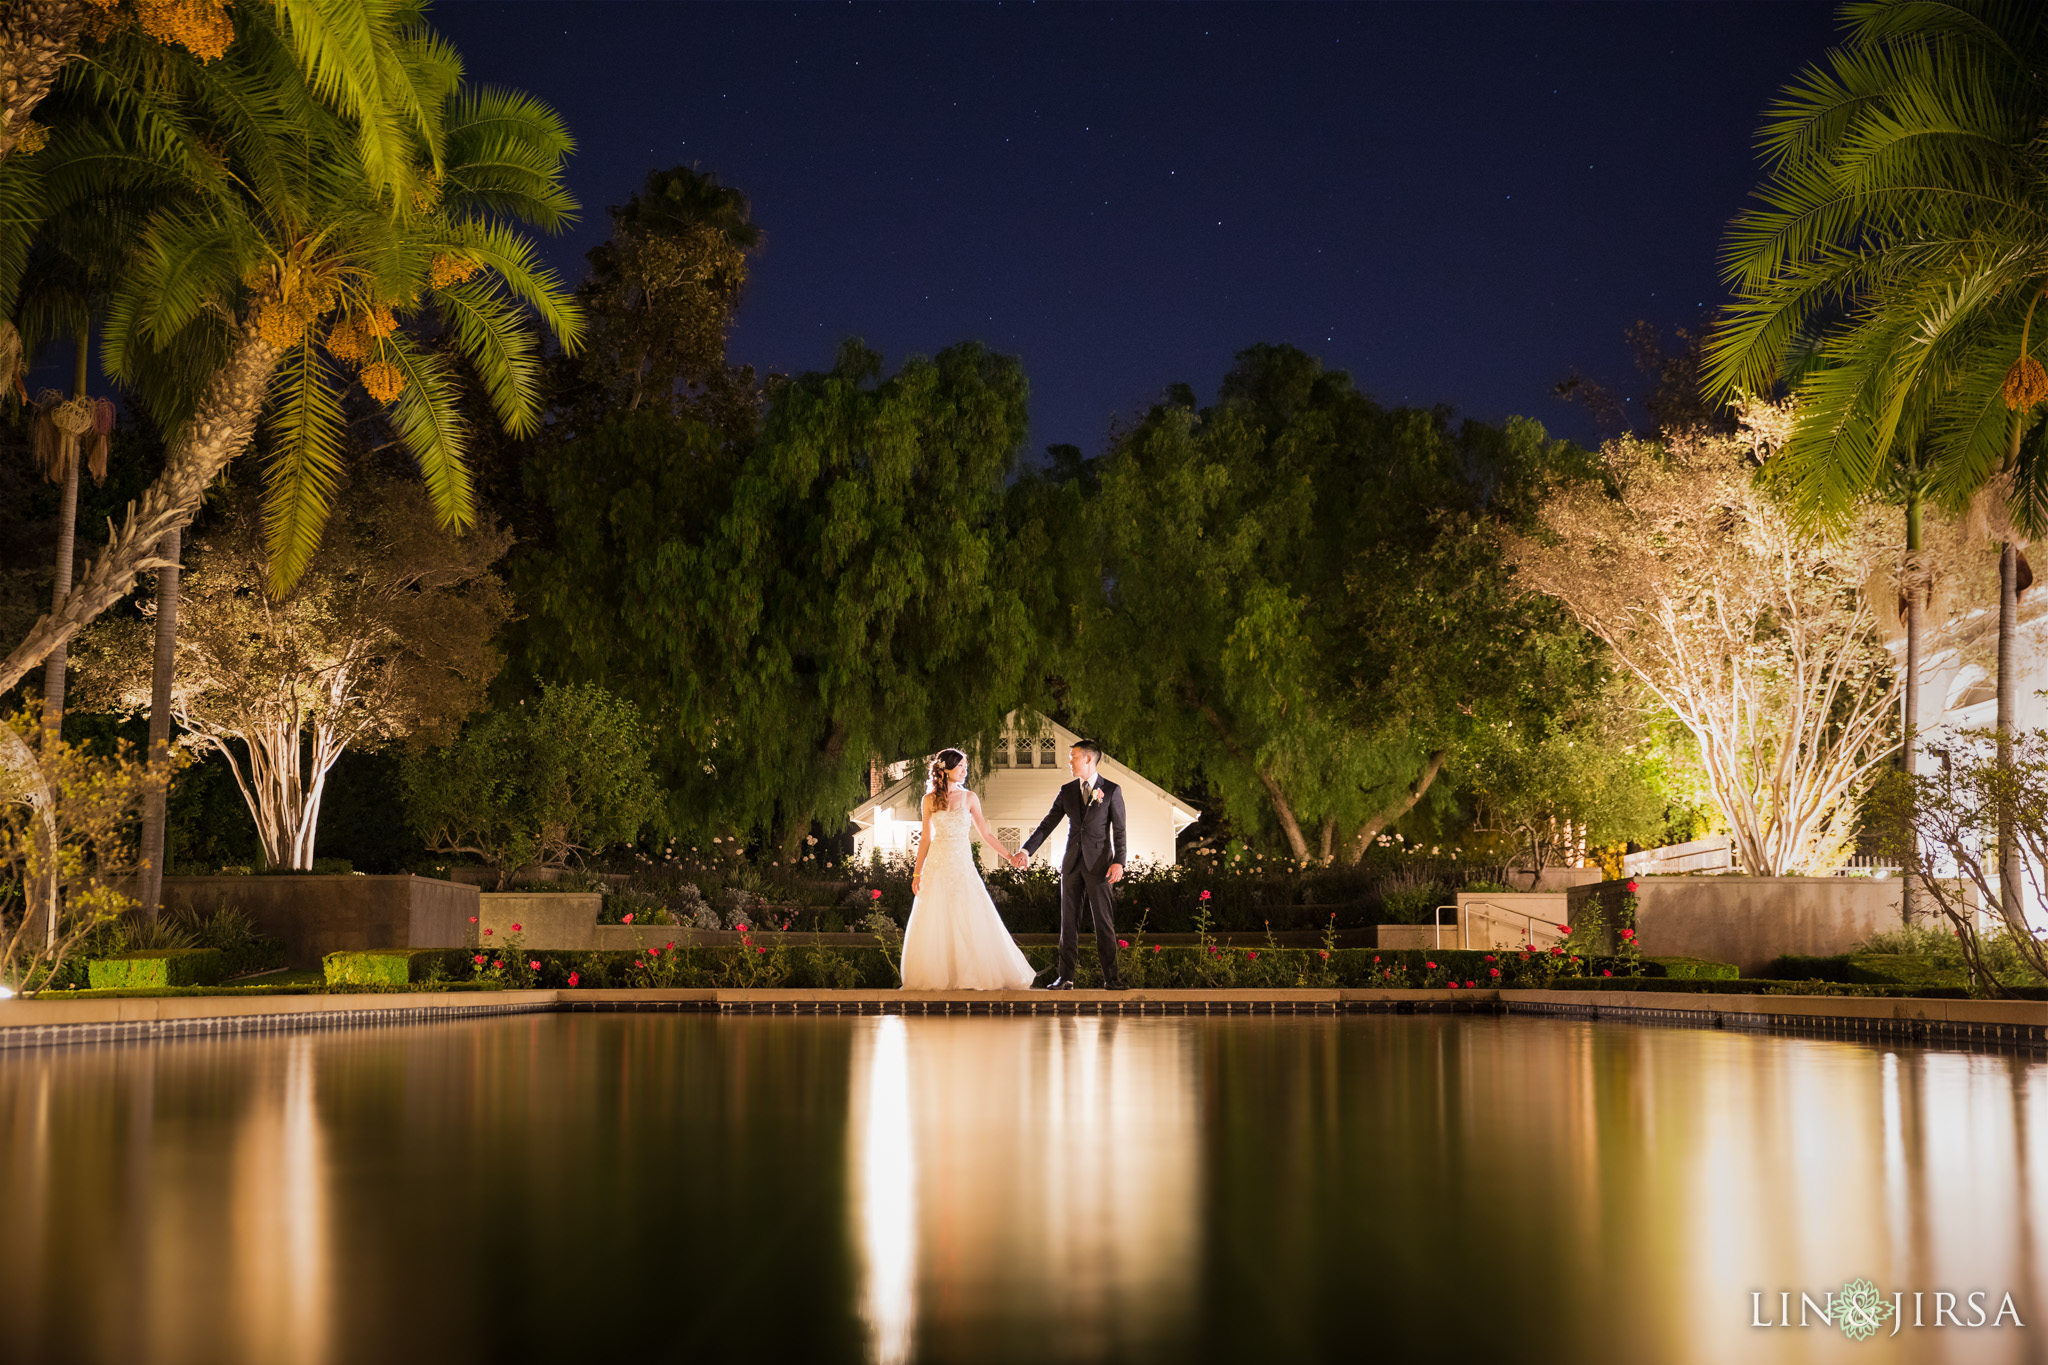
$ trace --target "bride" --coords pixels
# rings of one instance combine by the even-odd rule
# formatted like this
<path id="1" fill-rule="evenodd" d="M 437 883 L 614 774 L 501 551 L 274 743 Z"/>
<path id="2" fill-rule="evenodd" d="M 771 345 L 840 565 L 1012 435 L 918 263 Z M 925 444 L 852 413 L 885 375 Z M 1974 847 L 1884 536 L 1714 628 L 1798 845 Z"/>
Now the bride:
<path id="1" fill-rule="evenodd" d="M 977 829 L 989 845 L 1009 855 L 986 824 L 978 797 L 965 787 L 966 755 L 950 747 L 937 755 L 930 764 L 930 787 L 923 801 L 923 822 L 912 883 L 915 900 L 902 945 L 902 981 L 905 989 L 997 990 L 1030 988 L 1036 973 L 999 917 L 974 860 L 969 833 Z"/>

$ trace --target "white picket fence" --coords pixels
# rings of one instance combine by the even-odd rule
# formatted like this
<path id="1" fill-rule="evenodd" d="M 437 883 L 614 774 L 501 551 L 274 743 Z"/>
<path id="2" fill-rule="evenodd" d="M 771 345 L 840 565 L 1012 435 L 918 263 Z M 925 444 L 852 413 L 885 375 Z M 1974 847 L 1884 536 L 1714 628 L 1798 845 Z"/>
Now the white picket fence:
<path id="1" fill-rule="evenodd" d="M 1706 838 L 1624 855 L 1623 870 L 1626 876 L 1740 872 L 1742 868 L 1737 842 L 1729 836 L 1711 836 Z M 1831 875 L 1885 877 L 1902 871 L 1898 863 L 1872 856 L 1854 856 L 1832 871 Z"/>

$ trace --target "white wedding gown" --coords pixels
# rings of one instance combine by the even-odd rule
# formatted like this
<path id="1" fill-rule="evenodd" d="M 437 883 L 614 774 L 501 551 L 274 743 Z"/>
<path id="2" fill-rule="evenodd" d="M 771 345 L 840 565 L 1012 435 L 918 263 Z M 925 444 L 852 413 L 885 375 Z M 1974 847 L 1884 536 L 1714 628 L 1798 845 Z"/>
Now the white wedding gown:
<path id="1" fill-rule="evenodd" d="M 929 844 L 921 877 L 921 892 L 915 899 L 902 946 L 902 980 L 904 989 L 1000 990 L 1030 988 L 1036 974 L 1003 923 L 989 895 L 974 858 L 970 838 L 973 817 L 963 808 L 933 811 Z"/>

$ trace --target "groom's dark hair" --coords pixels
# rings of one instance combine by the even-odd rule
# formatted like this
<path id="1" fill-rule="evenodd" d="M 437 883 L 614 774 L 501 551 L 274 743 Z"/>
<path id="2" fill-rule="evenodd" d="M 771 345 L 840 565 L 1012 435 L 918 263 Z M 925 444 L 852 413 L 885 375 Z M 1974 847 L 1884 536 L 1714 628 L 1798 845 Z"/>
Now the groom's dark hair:
<path id="1" fill-rule="evenodd" d="M 1102 755 L 1102 749 L 1098 742 L 1088 739 L 1079 739 L 1069 747 L 1082 751 L 1090 755 L 1098 764 Z"/>

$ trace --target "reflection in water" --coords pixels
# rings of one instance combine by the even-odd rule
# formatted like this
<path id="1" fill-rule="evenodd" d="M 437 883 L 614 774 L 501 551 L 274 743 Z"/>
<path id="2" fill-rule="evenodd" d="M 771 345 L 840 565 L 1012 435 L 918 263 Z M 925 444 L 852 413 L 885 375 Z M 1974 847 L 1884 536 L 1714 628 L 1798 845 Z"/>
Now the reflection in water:
<path id="1" fill-rule="evenodd" d="M 1403 1359 L 1700 1365 L 1729 1361 L 2020 1361 L 2048 1357 L 2048 1293 L 2031 1228 L 2048 1213 L 2048 1065 L 2036 1058 L 1518 1018 L 749 1018 L 581 1014 L 291 1036 L 0 1053 L 0 1360 L 161 1365 L 326 1365 L 606 1360 L 970 1361 Z M 2027 1328 L 1925 1330 L 1858 1346 L 1831 1332 L 1750 1328 L 1751 1293 L 1825 1293 L 1860 1275 L 1891 1291 L 2011 1293 Z"/>
<path id="2" fill-rule="evenodd" d="M 853 1147 L 866 1278 L 862 1293 L 862 1310 L 871 1332 L 873 1357 L 884 1365 L 894 1365 L 908 1358 L 915 1308 L 916 1211 L 915 1152 L 910 1113 L 904 1020 L 886 1016 L 881 1022 L 864 1058 L 866 1082 L 854 1085 L 854 1123 L 858 1138 Z"/>
<path id="3" fill-rule="evenodd" d="M 1085 1018 L 1034 1021 L 890 1017 L 877 1021 L 855 1055 L 853 1164 L 872 1358 L 890 1363 L 907 1357 L 913 1321 L 920 1353 L 945 1358 L 1027 1355 L 1053 1359 L 1097 1359 L 1166 1353 L 1184 1330 L 1197 1279 L 1201 1198 L 1192 1031 L 1147 1021 Z"/>

